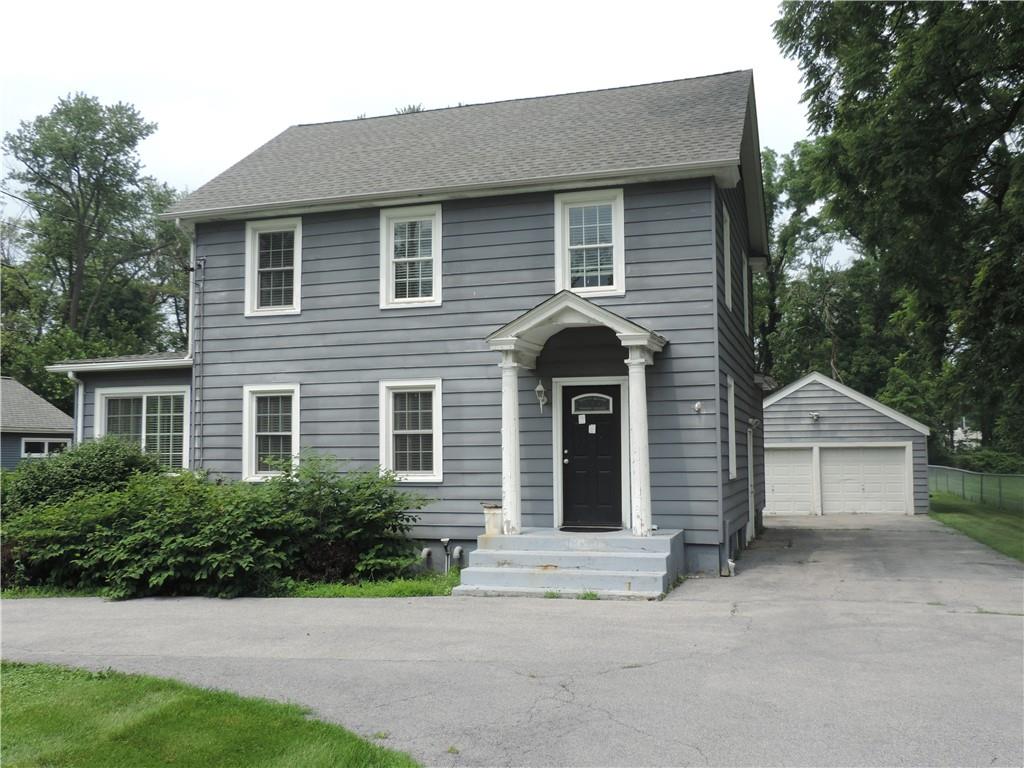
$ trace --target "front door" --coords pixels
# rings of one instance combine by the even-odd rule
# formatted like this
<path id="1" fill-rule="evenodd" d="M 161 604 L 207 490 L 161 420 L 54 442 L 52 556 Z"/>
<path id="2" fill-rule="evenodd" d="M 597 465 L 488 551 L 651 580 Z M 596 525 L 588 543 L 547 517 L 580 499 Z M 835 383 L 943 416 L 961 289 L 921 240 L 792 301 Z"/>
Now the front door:
<path id="1" fill-rule="evenodd" d="M 578 530 L 606 530 L 622 528 L 621 397 L 619 385 L 563 386 L 562 391 L 562 413 L 563 529 Z"/>

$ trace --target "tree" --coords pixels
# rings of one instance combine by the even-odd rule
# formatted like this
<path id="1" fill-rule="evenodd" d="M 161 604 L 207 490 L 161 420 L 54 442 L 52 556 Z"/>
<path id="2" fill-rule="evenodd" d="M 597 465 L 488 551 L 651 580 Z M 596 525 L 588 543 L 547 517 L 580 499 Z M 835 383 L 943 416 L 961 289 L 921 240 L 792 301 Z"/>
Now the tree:
<path id="1" fill-rule="evenodd" d="M 1008 440 L 1017 451 L 1024 451 L 1024 440 L 998 434 L 999 424 L 1024 418 L 1024 266 L 1021 255 L 1024 231 L 1024 5 L 1013 3 L 842 3 L 804 2 L 785 4 L 774 30 L 783 52 L 799 62 L 806 88 L 804 95 L 818 150 L 808 161 L 808 173 L 823 204 L 822 214 L 861 245 L 866 256 L 879 260 L 882 276 L 907 292 L 906 306 L 913 308 L 920 346 L 914 353 L 928 363 L 920 374 L 959 383 L 978 407 L 984 442 Z"/>
<path id="2" fill-rule="evenodd" d="M 19 130 L 4 136 L 3 147 L 16 161 L 6 180 L 18 191 L 6 193 L 25 200 L 31 214 L 16 220 L 4 218 L 0 234 L 3 335 L 0 363 L 5 371 L 65 409 L 70 406 L 71 387 L 65 379 L 44 373 L 44 366 L 62 358 L 141 353 L 183 346 L 187 328 L 189 239 L 173 225 L 156 218 L 178 195 L 173 189 L 142 174 L 137 145 L 156 128 L 128 104 L 105 106 L 92 97 L 78 94 L 60 100 L 50 113 L 20 124 Z"/>

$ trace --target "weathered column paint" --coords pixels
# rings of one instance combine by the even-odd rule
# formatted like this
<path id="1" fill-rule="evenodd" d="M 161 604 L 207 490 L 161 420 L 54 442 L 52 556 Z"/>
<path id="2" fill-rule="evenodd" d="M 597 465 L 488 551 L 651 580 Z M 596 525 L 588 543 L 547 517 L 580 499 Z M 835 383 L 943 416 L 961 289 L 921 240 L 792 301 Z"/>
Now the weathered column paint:
<path id="1" fill-rule="evenodd" d="M 654 362 L 651 350 L 641 346 L 628 346 L 629 355 L 625 362 L 628 368 L 629 426 L 629 459 L 632 533 L 638 536 L 649 536 L 652 532 L 652 517 L 646 379 L 646 366 Z"/>

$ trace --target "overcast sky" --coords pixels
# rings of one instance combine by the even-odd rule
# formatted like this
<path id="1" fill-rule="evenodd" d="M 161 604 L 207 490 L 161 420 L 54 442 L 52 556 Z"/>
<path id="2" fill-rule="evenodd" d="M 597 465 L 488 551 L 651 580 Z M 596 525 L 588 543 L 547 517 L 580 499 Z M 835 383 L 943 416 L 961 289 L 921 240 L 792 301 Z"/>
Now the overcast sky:
<path id="1" fill-rule="evenodd" d="M 35 0 L 5 4 L 0 65 L 0 134 L 16 129 L 19 122 L 49 111 L 59 97 L 80 90 L 108 103 L 129 101 L 160 128 L 140 149 L 149 174 L 180 189 L 196 188 L 290 125 L 393 113 L 397 106 L 416 102 L 431 108 L 652 82 L 750 68 L 754 70 L 761 144 L 785 151 L 807 134 L 798 68 L 780 54 L 770 32 L 778 7 L 769 2 L 566 2 L 386 2 L 184 2 L 173 3 Z"/>

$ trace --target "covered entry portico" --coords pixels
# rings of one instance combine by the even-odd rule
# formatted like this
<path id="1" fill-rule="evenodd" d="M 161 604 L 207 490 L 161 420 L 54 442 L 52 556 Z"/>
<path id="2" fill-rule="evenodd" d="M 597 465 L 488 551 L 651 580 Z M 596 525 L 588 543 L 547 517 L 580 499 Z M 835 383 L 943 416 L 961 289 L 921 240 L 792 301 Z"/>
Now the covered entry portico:
<path id="1" fill-rule="evenodd" d="M 622 524 L 636 536 L 650 536 L 652 529 L 646 377 L 646 368 L 665 346 L 666 340 L 654 332 L 601 307 L 570 291 L 562 291 L 486 337 L 490 348 L 501 353 L 502 388 L 501 393 L 502 501 L 503 532 L 507 535 L 518 535 L 522 529 L 522 504 L 520 458 L 519 369 L 534 369 L 547 341 L 561 331 L 574 328 L 598 327 L 610 329 L 625 350 L 628 373 L 619 407 L 626 417 L 622 425 L 624 450 L 622 458 L 626 465 L 622 484 L 610 483 L 608 488 L 619 489 L 623 497 Z M 608 397 L 609 407 L 617 395 L 616 381 L 580 378 L 578 384 L 570 379 L 558 381 L 553 387 L 556 398 L 555 411 L 563 414 L 562 422 L 553 424 L 555 448 L 553 478 L 556 507 L 564 513 L 563 498 L 568 486 L 561 482 L 561 466 L 574 461 L 571 430 L 562 426 L 584 425 L 593 436 L 599 421 L 618 430 L 617 415 L 611 409 L 601 410 L 600 398 Z M 576 386 L 577 397 L 568 399 L 564 408 L 560 396 L 561 386 Z M 570 521 L 557 512 L 554 517 L 555 527 Z"/>

